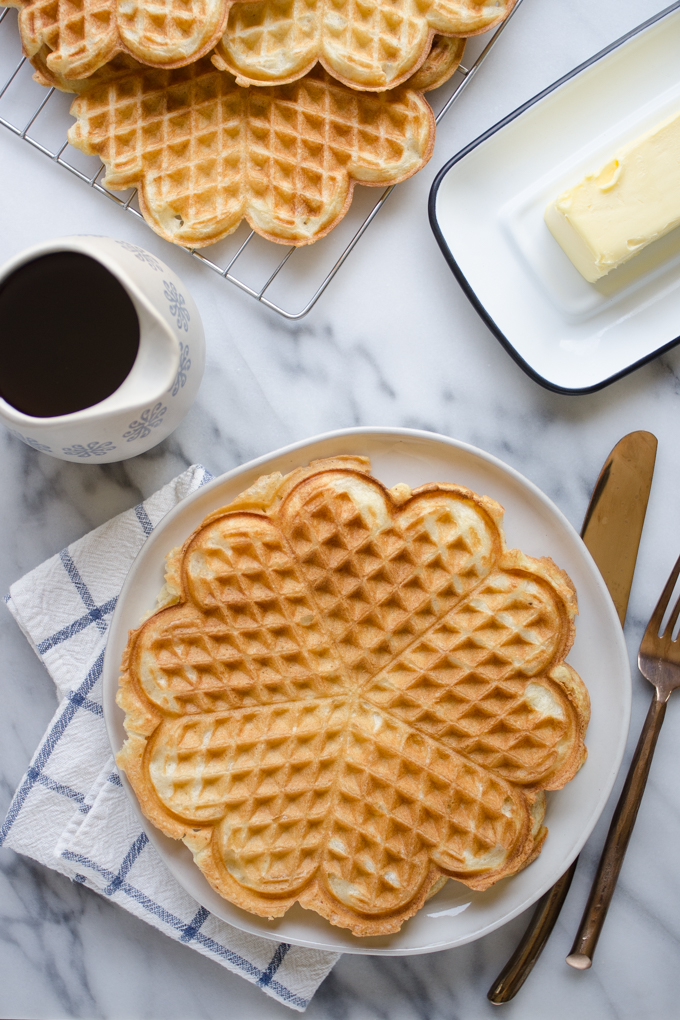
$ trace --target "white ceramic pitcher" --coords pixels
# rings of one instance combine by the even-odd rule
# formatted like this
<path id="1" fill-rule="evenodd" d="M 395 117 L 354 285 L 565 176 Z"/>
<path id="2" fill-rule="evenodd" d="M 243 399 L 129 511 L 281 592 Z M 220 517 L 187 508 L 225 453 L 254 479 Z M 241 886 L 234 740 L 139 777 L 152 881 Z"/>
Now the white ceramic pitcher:
<path id="1" fill-rule="evenodd" d="M 120 386 L 103 401 L 81 410 L 56 417 L 34 417 L 21 412 L 0 397 L 0 421 L 19 439 L 34 449 L 64 460 L 85 463 L 115 462 L 135 456 L 158 444 L 176 428 L 194 401 L 204 371 L 205 345 L 203 328 L 196 305 L 183 283 L 167 265 L 143 248 L 125 241 L 96 236 L 73 236 L 42 243 L 22 252 L 0 268 L 0 283 L 19 267 L 41 256 L 64 251 L 81 253 L 94 259 L 111 272 L 128 293 L 138 317 L 140 333 L 138 352 L 130 372 Z M 94 343 L 98 324 L 94 321 L 92 328 Z"/>

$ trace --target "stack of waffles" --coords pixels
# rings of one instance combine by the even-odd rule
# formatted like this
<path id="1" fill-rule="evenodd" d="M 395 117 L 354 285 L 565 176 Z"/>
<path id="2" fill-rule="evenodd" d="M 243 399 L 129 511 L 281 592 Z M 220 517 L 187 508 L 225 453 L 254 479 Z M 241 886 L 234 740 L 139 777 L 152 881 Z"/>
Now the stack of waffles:
<path id="1" fill-rule="evenodd" d="M 515 0 L 135 0 L 0 0 L 18 8 L 22 43 L 41 83 L 78 93 L 71 110 L 77 121 L 68 134 L 72 145 L 101 159 L 107 170 L 103 183 L 114 191 L 137 187 L 141 211 L 153 229 L 168 240 L 191 248 L 211 244 L 233 232 L 243 219 L 269 240 L 295 245 L 309 244 L 330 231 L 348 211 L 354 185 L 387 186 L 415 174 L 429 160 L 434 142 L 434 117 L 422 93 L 446 82 L 460 62 L 465 38 L 493 28 L 509 14 Z"/>
<path id="2" fill-rule="evenodd" d="M 226 900 L 263 917 L 279 917 L 296 902 L 360 936 L 394 933 L 448 877 L 480 891 L 523 868 L 537 856 L 544 840 L 544 791 L 561 788 L 583 764 L 590 701 L 582 681 L 564 660 L 573 640 L 576 599 L 570 579 L 549 559 L 534 559 L 505 546 L 498 503 L 454 484 L 383 487 L 364 458 L 339 457 L 261 479 L 228 506 L 213 512 L 170 558 L 158 609 L 128 637 L 117 702 L 125 710 L 128 738 L 118 757 L 148 818 L 167 835 L 184 841 L 207 879 Z"/>

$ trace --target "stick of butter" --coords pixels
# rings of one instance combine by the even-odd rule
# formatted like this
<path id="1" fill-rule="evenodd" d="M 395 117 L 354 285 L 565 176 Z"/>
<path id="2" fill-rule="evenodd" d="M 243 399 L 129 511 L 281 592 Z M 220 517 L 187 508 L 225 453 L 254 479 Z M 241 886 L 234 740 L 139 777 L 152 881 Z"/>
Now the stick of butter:
<path id="1" fill-rule="evenodd" d="M 578 184 L 562 193 L 545 211 L 545 221 L 552 234 L 586 281 L 594 282 L 635 255 L 648 244 L 664 235 L 680 224 L 680 110 L 621 149 L 596 173 L 585 177 Z"/>

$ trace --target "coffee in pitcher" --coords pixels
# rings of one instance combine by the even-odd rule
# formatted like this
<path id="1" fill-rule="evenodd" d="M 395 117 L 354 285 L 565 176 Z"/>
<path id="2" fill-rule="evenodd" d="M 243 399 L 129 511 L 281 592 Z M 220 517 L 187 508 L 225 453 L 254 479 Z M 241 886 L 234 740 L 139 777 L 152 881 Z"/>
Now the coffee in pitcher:
<path id="1" fill-rule="evenodd" d="M 40 418 L 66 415 L 93 406 L 110 396 L 125 380 L 132 368 L 139 349 L 140 327 L 136 310 L 126 290 L 114 275 L 99 262 L 87 255 L 72 251 L 59 251 L 41 256 L 20 266 L 0 283 L 0 397 L 22 413 Z"/>

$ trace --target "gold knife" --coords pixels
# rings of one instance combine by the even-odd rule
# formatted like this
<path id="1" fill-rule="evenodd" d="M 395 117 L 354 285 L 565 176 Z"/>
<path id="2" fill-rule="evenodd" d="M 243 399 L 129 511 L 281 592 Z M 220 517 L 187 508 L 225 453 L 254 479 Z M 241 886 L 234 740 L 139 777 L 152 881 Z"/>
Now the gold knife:
<path id="1" fill-rule="evenodd" d="M 606 461 L 594 488 L 580 535 L 599 568 L 614 604 L 623 627 L 653 475 L 657 444 L 655 436 L 645 431 L 637 431 L 627 435 L 614 447 Z M 578 861 L 577 857 L 568 870 L 540 900 L 530 923 L 514 954 L 489 990 L 487 997 L 493 1004 L 501 1004 L 511 1000 L 521 988 L 548 940 L 568 892 Z"/>

